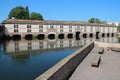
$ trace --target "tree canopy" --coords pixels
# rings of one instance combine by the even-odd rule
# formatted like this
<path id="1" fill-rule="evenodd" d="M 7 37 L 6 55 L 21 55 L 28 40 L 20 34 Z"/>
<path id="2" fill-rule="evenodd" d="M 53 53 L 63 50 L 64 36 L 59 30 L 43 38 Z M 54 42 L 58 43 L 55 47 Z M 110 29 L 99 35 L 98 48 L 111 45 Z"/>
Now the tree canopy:
<path id="1" fill-rule="evenodd" d="M 120 23 L 117 28 L 117 29 L 120 33 Z"/>
<path id="2" fill-rule="evenodd" d="M 87 21 L 90 23 L 101 23 L 100 19 L 96 18 L 91 18 Z"/>
<path id="3" fill-rule="evenodd" d="M 32 12 L 30 15 L 30 19 L 33 20 L 43 20 L 43 18 L 41 14 L 40 13 Z"/>
<path id="4" fill-rule="evenodd" d="M 8 16 L 8 19 L 13 19 L 11 18 L 18 19 L 25 19 L 38 20 L 43 20 L 43 16 L 39 13 L 33 12 L 31 14 L 29 13 L 29 9 L 27 5 L 25 8 L 21 6 L 16 6 L 18 7 L 13 8 L 10 12 Z"/>
<path id="5" fill-rule="evenodd" d="M 14 17 L 16 19 L 29 19 L 29 12 L 28 7 L 25 8 L 21 6 L 16 6 L 18 7 L 13 8 L 10 12 L 8 16 L 9 20 L 10 19 Z"/>

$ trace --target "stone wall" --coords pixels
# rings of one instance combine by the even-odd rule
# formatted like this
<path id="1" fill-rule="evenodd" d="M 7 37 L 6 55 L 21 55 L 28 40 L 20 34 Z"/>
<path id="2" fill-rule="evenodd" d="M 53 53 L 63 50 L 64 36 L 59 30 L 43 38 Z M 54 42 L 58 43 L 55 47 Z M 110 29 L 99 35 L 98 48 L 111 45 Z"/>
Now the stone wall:
<path id="1" fill-rule="evenodd" d="M 92 42 L 90 43 L 85 46 L 81 48 L 75 52 L 68 56 L 64 59 L 51 68 L 47 71 L 35 79 L 36 80 L 68 80 L 69 78 L 77 67 L 87 55 L 93 48 L 94 46 L 94 42 Z"/>
<path id="2" fill-rule="evenodd" d="M 120 44 L 118 43 L 109 43 L 99 42 L 95 41 L 95 45 L 101 47 L 110 48 L 108 47 L 115 48 L 120 48 Z"/>

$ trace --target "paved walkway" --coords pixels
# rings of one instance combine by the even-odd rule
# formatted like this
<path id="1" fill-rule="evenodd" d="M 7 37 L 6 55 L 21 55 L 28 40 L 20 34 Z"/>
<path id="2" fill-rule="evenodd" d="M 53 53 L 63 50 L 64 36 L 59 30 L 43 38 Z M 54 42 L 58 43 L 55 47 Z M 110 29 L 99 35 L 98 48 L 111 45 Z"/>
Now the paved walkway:
<path id="1" fill-rule="evenodd" d="M 91 52 L 89 54 L 77 68 L 73 74 L 70 78 L 69 80 L 120 80 L 120 52 L 108 51 L 106 47 L 104 50 L 105 50 L 101 57 L 101 61 L 99 66 L 98 68 L 92 67 L 91 66 L 91 62 L 96 53 L 98 53 L 98 51 L 99 47 L 95 46 Z"/>

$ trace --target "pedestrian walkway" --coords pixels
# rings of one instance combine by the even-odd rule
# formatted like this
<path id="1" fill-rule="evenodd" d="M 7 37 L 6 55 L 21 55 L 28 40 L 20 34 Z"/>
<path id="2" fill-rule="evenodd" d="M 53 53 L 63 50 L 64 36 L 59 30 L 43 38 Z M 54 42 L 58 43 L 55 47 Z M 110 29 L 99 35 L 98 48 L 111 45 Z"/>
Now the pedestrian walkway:
<path id="1" fill-rule="evenodd" d="M 120 52 L 117 52 L 109 50 L 106 48 L 105 47 L 104 52 L 105 53 L 101 54 L 101 60 L 100 64 L 98 68 L 94 67 L 91 67 L 91 62 L 95 55 L 96 54 L 98 53 L 99 47 L 95 46 L 93 49 L 83 61 L 77 68 L 73 74 L 70 78 L 69 80 L 120 80 Z"/>

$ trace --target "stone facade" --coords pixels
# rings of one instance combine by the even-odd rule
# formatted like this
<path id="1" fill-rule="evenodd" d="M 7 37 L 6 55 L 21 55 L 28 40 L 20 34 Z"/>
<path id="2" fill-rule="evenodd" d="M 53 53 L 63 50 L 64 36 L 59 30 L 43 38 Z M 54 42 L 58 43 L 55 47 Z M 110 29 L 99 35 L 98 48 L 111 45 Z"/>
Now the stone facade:
<path id="1" fill-rule="evenodd" d="M 67 38 L 68 34 L 72 34 L 73 37 L 76 36 L 76 32 L 79 32 L 79 36 L 81 36 L 86 35 L 87 37 L 91 35 L 90 34 L 93 36 L 97 36 L 96 35 L 100 36 L 104 35 L 105 36 L 110 36 L 114 35 L 117 31 L 117 27 L 113 24 L 98 24 L 94 23 L 80 22 L 75 22 L 59 21 L 47 21 L 31 20 L 6 20 L 1 23 L 5 26 L 6 30 L 6 34 L 11 36 L 16 35 L 20 35 L 21 37 L 21 38 L 26 36 L 28 34 L 35 35 L 44 34 L 46 38 L 50 34 L 54 34 L 56 38 L 60 34 L 64 34 L 65 38 L 66 36 Z"/>

